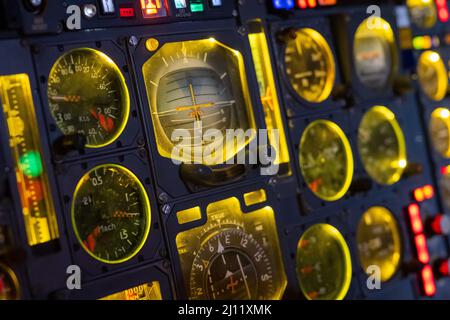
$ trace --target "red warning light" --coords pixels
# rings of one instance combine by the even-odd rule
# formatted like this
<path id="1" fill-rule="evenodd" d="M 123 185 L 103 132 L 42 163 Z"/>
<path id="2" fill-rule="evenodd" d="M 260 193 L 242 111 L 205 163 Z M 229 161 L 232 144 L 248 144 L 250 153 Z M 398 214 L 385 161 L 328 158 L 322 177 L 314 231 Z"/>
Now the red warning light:
<path id="1" fill-rule="evenodd" d="M 300 9 L 315 8 L 317 7 L 317 0 L 298 0 L 297 3 L 297 5 Z"/>
<path id="2" fill-rule="evenodd" d="M 126 7 L 124 6 L 119 8 L 119 13 L 120 17 L 125 18 L 131 18 L 135 16 L 135 11 L 133 7 Z"/>
<path id="3" fill-rule="evenodd" d="M 408 213 L 412 230 L 414 234 L 419 234 L 423 232 L 423 226 L 422 219 L 421 219 L 419 206 L 417 204 L 413 203 L 408 206 Z"/>
<path id="4" fill-rule="evenodd" d="M 155 18 L 164 17 L 168 16 L 168 12 L 167 0 L 140 0 L 142 12 L 144 18 L 148 19 Z"/>
<path id="5" fill-rule="evenodd" d="M 427 244 L 426 238 L 424 234 L 420 234 L 415 236 L 414 240 L 416 247 L 418 260 L 422 263 L 425 264 L 429 263 L 430 259 Z"/>
<path id="6" fill-rule="evenodd" d="M 447 4 L 447 0 L 437 0 L 435 1 L 438 13 L 438 17 L 440 21 L 444 23 L 448 21 L 449 19 L 449 12 Z"/>
<path id="7" fill-rule="evenodd" d="M 436 287 L 435 280 L 432 268 L 430 265 L 427 265 L 422 269 L 421 274 L 421 278 L 423 286 L 423 289 L 426 296 L 433 296 L 436 292 Z"/>

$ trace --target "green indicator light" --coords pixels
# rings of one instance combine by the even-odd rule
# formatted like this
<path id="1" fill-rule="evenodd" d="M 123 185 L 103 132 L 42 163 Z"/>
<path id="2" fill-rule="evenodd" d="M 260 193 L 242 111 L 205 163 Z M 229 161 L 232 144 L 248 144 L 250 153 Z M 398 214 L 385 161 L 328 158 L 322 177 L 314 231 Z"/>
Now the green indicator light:
<path id="1" fill-rule="evenodd" d="M 192 2 L 190 4 L 190 8 L 191 12 L 203 12 L 204 10 L 204 6 L 202 2 L 202 0 L 198 1 Z"/>
<path id="2" fill-rule="evenodd" d="M 21 156 L 19 160 L 19 164 L 20 168 L 25 175 L 30 178 L 34 178 L 38 177 L 42 174 L 43 170 L 43 168 L 41 158 L 39 153 L 35 151 L 29 151 Z"/>

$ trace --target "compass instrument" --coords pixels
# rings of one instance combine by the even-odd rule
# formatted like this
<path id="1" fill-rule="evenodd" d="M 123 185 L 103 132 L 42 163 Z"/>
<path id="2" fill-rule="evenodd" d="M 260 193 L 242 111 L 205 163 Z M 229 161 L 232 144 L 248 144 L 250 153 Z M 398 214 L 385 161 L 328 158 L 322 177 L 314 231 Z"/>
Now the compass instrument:
<path id="1" fill-rule="evenodd" d="M 371 207 L 362 216 L 357 229 L 357 242 L 360 262 L 363 269 L 367 272 L 368 268 L 372 266 L 376 266 L 380 268 L 381 274 L 381 281 L 387 281 L 391 279 L 398 269 L 400 263 L 401 253 L 401 242 L 400 231 L 393 215 L 389 210 L 383 207 Z"/>
<path id="2" fill-rule="evenodd" d="M 448 88 L 448 79 L 447 70 L 443 61 L 441 57 L 438 52 L 432 51 L 425 51 L 419 57 L 417 69 L 418 79 L 423 92 L 424 92 L 427 97 L 435 101 L 440 101 L 446 96 Z"/>
<path id="3" fill-rule="evenodd" d="M 394 113 L 384 106 L 374 106 L 362 118 L 358 131 L 358 149 L 365 169 L 368 173 L 376 182 L 386 185 L 390 185 L 399 181 L 407 164 L 405 137 L 395 117 Z"/>
<path id="4" fill-rule="evenodd" d="M 237 198 L 230 198 L 219 202 L 211 203 L 207 208 L 207 221 L 205 225 L 178 234 L 176 241 L 187 292 L 190 299 L 206 299 L 223 300 L 227 299 L 248 300 L 272 300 L 281 298 L 286 286 L 286 277 L 284 272 L 274 217 L 274 211 L 268 206 L 249 213 L 242 213 L 240 202 Z"/>
<path id="5" fill-rule="evenodd" d="M 299 158 L 302 175 L 309 188 L 315 195 L 324 200 L 331 201 L 339 200 L 347 191 L 351 183 L 353 175 L 353 156 L 349 141 L 340 127 L 333 122 L 326 120 L 316 120 L 307 126 L 301 138 L 299 150 Z"/>
<path id="6" fill-rule="evenodd" d="M 228 150 L 225 139 L 226 129 L 241 129 L 246 130 L 255 126 L 247 85 L 242 56 L 239 52 L 226 46 L 212 38 L 210 39 L 169 43 L 162 46 L 143 66 L 143 74 L 148 96 L 157 143 L 159 153 L 165 157 L 189 163 L 193 162 L 211 165 L 219 164 L 232 157 L 243 148 L 253 137 L 242 139 L 233 146 L 231 141 Z"/>
<path id="7" fill-rule="evenodd" d="M 151 216 L 149 200 L 143 185 L 133 173 L 124 167 L 112 164 L 97 166 L 84 175 L 77 185 L 73 198 L 72 209 L 72 221 L 75 233 L 79 242 L 86 252 L 96 259 L 106 263 L 120 263 L 130 259 L 141 249 L 149 233 Z"/>
<path id="8" fill-rule="evenodd" d="M 353 51 L 356 73 L 360 81 L 366 86 L 372 88 L 384 88 L 391 77 L 395 67 L 396 61 L 396 55 L 394 34 L 389 23 L 381 18 L 369 18 L 373 21 L 364 20 L 357 29 L 355 34 Z"/>
<path id="9" fill-rule="evenodd" d="M 431 28 L 436 24 L 437 20 L 437 10 L 433 0 L 407 0 L 406 3 L 409 10 L 412 22 L 418 27 L 423 29 L 427 29 Z"/>
<path id="10" fill-rule="evenodd" d="M 110 144 L 119 137 L 126 125 L 128 119 L 130 104 L 128 90 L 124 78 L 116 64 L 106 55 L 99 51 L 87 48 L 81 48 L 72 50 L 62 55 L 55 63 L 50 72 L 48 83 L 48 101 L 51 113 L 58 127 L 64 135 L 82 134 L 86 139 L 86 148 L 99 148 Z"/>
<path id="11" fill-rule="evenodd" d="M 342 300 L 345 296 L 350 286 L 352 275 L 352 267 L 349 249 L 344 238 L 336 228 L 327 224 L 316 224 L 305 231 L 298 242 L 296 263 L 297 275 L 300 287 L 303 293 L 308 300 Z"/>
<path id="12" fill-rule="evenodd" d="M 450 110 L 446 108 L 437 108 L 432 112 L 431 117 L 429 124 L 429 132 L 434 149 L 444 158 L 450 158 Z"/>
<path id="13" fill-rule="evenodd" d="M 285 71 L 292 87 L 299 96 L 308 102 L 317 103 L 321 102 L 328 98 L 331 93 L 334 84 L 335 76 L 335 64 L 332 52 L 324 37 L 318 32 L 309 28 L 303 28 L 295 31 L 295 38 L 289 39 L 286 45 L 284 60 L 285 64 Z"/>
<path id="14" fill-rule="evenodd" d="M 16 300 L 20 299 L 20 290 L 18 280 L 16 276 L 12 270 L 4 264 L 0 263 L 0 301 L 5 300 Z"/>

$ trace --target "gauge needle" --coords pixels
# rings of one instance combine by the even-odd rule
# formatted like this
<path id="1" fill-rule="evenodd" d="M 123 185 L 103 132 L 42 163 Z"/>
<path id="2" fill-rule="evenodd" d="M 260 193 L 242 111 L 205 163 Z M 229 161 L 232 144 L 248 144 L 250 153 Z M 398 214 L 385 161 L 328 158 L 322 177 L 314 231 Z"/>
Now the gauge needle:
<path id="1" fill-rule="evenodd" d="M 50 100 L 53 102 L 80 102 L 81 100 L 81 96 L 72 95 L 74 96 L 69 95 L 65 95 L 59 96 L 60 95 L 56 95 L 54 96 L 50 96 Z"/>
<path id="2" fill-rule="evenodd" d="M 243 279 L 247 293 L 249 299 L 251 299 L 251 296 L 247 281 L 246 276 L 243 269 L 239 255 L 236 255 L 239 266 Z"/>
<path id="3" fill-rule="evenodd" d="M 115 126 L 114 121 L 113 119 L 100 113 L 95 112 L 94 110 L 90 110 L 91 115 L 97 120 L 98 120 L 101 127 L 107 132 L 111 132 L 113 131 Z"/>
<path id="4" fill-rule="evenodd" d="M 100 227 L 98 226 L 85 238 L 87 239 L 83 242 L 86 247 L 92 252 L 94 251 L 96 244 L 96 237 L 99 235 L 100 231 Z"/>

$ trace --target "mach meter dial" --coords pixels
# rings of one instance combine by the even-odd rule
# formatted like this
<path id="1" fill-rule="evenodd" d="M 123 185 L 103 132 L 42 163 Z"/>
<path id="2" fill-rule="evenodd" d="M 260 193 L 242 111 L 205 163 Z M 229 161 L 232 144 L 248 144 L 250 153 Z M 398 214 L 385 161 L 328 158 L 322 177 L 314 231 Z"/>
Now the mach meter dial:
<path id="1" fill-rule="evenodd" d="M 107 263 L 120 263 L 130 259 L 141 249 L 148 235 L 150 227 L 150 204 L 144 187 L 133 173 L 124 167 L 112 164 L 97 166 L 84 175 L 77 185 L 73 198 L 72 209 L 72 222 L 77 239 L 85 251 L 97 260 Z"/>
<path id="2" fill-rule="evenodd" d="M 296 264 L 298 281 L 301 289 L 303 293 L 308 300 L 342 300 L 346 295 L 350 285 L 352 274 L 352 267 L 350 253 L 349 249 L 345 240 L 339 231 L 333 226 L 326 224 L 316 224 L 307 229 L 301 237 L 298 243 Z"/>
<path id="3" fill-rule="evenodd" d="M 335 64 L 332 52 L 324 37 L 318 32 L 309 28 L 305 28 L 295 31 L 295 37 L 291 38 L 287 41 L 284 58 L 285 66 L 285 71 L 292 87 L 299 96 L 309 102 L 318 103 L 327 99 L 331 92 L 334 84 L 335 76 Z"/>
<path id="4" fill-rule="evenodd" d="M 206 210 L 208 219 L 205 225 L 185 231 L 177 235 L 176 241 L 187 294 L 192 300 L 272 300 L 281 298 L 287 283 L 284 271 L 274 217 L 274 211 L 268 206 L 244 214 L 240 208 L 240 201 L 236 198 L 231 198 L 209 204 Z M 194 208 L 177 213 L 177 216 L 188 211 L 197 209 Z"/>
<path id="5" fill-rule="evenodd" d="M 422 89 L 426 96 L 432 100 L 436 101 L 440 101 L 447 95 L 448 87 L 448 76 L 446 67 L 442 58 L 437 52 L 433 51 L 424 51 L 420 56 L 418 61 L 417 72 L 419 83 Z"/>
<path id="6" fill-rule="evenodd" d="M 446 108 L 437 108 L 432 112 L 431 117 L 429 124 L 429 131 L 431 138 L 432 144 L 434 148 L 442 157 L 446 158 L 450 158 L 450 110 Z"/>
<path id="7" fill-rule="evenodd" d="M 161 47 L 143 66 L 143 74 L 148 95 L 157 143 L 159 153 L 163 156 L 187 162 L 194 161 L 204 163 L 202 153 L 207 146 L 217 151 L 208 164 L 218 164 L 231 157 L 246 145 L 248 140 L 241 142 L 230 148 L 231 154 L 225 154 L 226 147 L 224 141 L 226 129 L 241 129 L 246 130 L 254 126 L 253 115 L 247 87 L 242 56 L 239 52 L 227 47 L 212 38 L 201 40 L 168 43 Z M 178 147 L 179 152 L 173 152 L 174 145 Z M 214 131 L 214 136 L 207 134 Z M 177 140 L 182 136 L 182 141 Z"/>
<path id="8" fill-rule="evenodd" d="M 406 144 L 402 129 L 397 121 L 394 113 L 384 106 L 374 106 L 363 117 L 359 126 L 358 133 L 358 149 L 365 169 L 372 179 L 381 184 L 390 185 L 399 181 L 407 164 L 406 149 Z"/>
<path id="9" fill-rule="evenodd" d="M 368 87 L 375 88 L 381 88 L 386 85 L 392 74 L 396 58 L 396 54 L 394 44 L 394 34 L 390 25 L 386 21 L 381 18 L 372 18 L 373 21 L 364 20 L 357 29 L 354 38 L 354 59 L 356 72 L 360 81 Z"/>
<path id="10" fill-rule="evenodd" d="M 86 148 L 98 148 L 108 145 L 117 139 L 122 132 L 128 120 L 130 104 L 128 90 L 124 78 L 116 64 L 105 54 L 89 48 L 80 48 L 67 52 L 56 61 L 50 72 L 48 83 L 48 98 L 50 111 L 58 127 L 64 135 L 82 134 L 86 139 Z"/>
<path id="11" fill-rule="evenodd" d="M 309 188 L 315 195 L 324 200 L 331 201 L 335 201 L 345 195 L 351 183 L 353 175 L 353 157 L 349 141 L 340 127 L 333 122 L 326 120 L 316 120 L 307 126 L 301 138 L 299 150 L 299 158 L 301 170 L 304 179 Z"/>
<path id="12" fill-rule="evenodd" d="M 201 290 L 204 295 L 196 295 L 196 299 L 237 299 L 239 300 L 264 298 L 264 295 L 270 295 L 274 294 L 273 273 L 272 267 L 264 248 L 249 234 L 242 230 L 237 229 L 225 229 L 210 237 L 198 251 L 193 262 L 193 267 L 191 273 L 190 283 L 192 294 L 196 294 Z M 259 281 L 259 277 L 267 278 L 267 281 Z"/>

